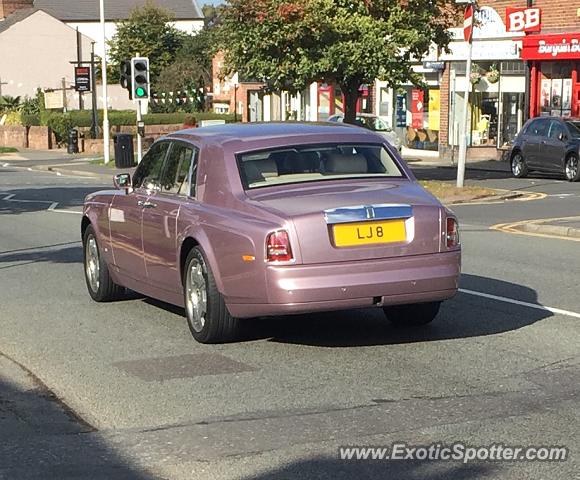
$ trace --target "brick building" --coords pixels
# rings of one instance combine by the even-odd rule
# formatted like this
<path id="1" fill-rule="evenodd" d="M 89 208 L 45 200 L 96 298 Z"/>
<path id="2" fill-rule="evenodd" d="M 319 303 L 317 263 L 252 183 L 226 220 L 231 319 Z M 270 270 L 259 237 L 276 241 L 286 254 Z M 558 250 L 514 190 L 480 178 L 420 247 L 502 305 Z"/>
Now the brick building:
<path id="1" fill-rule="evenodd" d="M 580 1 L 546 0 L 534 0 L 532 8 L 540 10 L 528 14 L 518 13 L 508 16 L 508 9 L 527 7 L 527 0 L 484 0 L 479 3 L 478 26 L 474 29 L 473 66 L 471 75 L 466 75 L 465 69 L 467 44 L 463 41 L 461 28 L 453 29 L 454 40 L 450 43 L 451 53 L 440 55 L 445 62 L 445 69 L 441 75 L 439 151 L 443 158 L 453 159 L 458 144 L 464 94 L 467 82 L 471 82 L 469 132 L 468 136 L 469 158 L 500 158 L 527 118 L 541 115 L 580 116 Z M 507 31 L 510 25 L 534 31 L 520 32 Z"/>

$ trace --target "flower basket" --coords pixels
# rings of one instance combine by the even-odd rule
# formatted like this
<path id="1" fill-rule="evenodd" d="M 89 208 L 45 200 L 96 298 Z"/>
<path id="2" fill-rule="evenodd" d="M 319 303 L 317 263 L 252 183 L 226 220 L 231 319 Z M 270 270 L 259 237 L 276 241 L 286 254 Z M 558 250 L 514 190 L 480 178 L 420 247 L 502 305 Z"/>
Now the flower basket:
<path id="1" fill-rule="evenodd" d="M 479 72 L 475 71 L 472 71 L 470 75 L 470 81 L 472 85 L 476 85 L 481 79 L 481 75 Z"/>
<path id="2" fill-rule="evenodd" d="M 492 68 L 487 72 L 486 77 L 489 83 L 494 84 L 498 82 L 500 77 L 500 73 L 498 69 Z"/>

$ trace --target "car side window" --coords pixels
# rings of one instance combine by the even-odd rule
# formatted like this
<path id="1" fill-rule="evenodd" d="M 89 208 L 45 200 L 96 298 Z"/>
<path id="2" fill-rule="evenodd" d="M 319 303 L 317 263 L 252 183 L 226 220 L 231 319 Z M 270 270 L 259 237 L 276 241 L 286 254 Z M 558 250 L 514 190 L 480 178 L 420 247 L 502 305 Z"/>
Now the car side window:
<path id="1" fill-rule="evenodd" d="M 165 157 L 169 147 L 169 142 L 160 142 L 154 144 L 143 158 L 141 162 L 134 173 L 132 185 L 136 189 L 140 188 L 149 189 L 159 185 L 160 177 Z"/>
<path id="2" fill-rule="evenodd" d="M 161 179 L 161 186 L 162 192 L 180 195 L 189 195 L 194 196 L 195 182 L 195 171 L 197 156 L 197 149 L 189 145 L 177 142 L 174 142 L 167 158 Z M 192 180 L 193 185 L 190 186 L 189 174 L 192 169 L 192 162 L 194 163 L 193 167 Z"/>
<path id="3" fill-rule="evenodd" d="M 549 121 L 544 119 L 538 119 L 533 122 L 530 126 L 529 130 L 529 134 L 535 136 L 547 136 L 548 132 L 549 125 Z"/>
<path id="4" fill-rule="evenodd" d="M 550 139 L 560 140 L 562 134 L 563 136 L 564 133 L 564 128 L 562 124 L 560 122 L 556 121 L 552 121 L 550 126 L 549 135 Z"/>

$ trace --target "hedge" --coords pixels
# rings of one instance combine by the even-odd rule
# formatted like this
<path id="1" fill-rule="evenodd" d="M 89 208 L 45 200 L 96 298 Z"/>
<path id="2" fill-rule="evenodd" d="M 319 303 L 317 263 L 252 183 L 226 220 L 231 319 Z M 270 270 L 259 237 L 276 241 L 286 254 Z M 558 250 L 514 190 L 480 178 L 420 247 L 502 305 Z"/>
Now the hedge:
<path id="1" fill-rule="evenodd" d="M 88 110 L 81 111 L 73 111 L 65 113 L 45 111 L 38 115 L 22 115 L 22 122 L 24 126 L 35 126 L 42 125 L 47 126 L 67 124 L 72 124 L 73 127 L 90 127 L 92 122 L 92 112 Z M 193 113 L 179 112 L 177 113 L 155 113 L 144 115 L 143 119 L 146 125 L 184 124 L 186 117 L 193 117 L 198 121 L 219 119 L 231 124 L 234 120 L 234 115 L 217 114 L 212 112 L 199 112 Z M 132 126 L 136 124 L 136 111 L 121 111 L 111 110 L 109 113 L 109 122 L 111 127 L 120 126 Z M 100 125 L 102 122 L 102 110 L 99 110 L 98 115 Z"/>

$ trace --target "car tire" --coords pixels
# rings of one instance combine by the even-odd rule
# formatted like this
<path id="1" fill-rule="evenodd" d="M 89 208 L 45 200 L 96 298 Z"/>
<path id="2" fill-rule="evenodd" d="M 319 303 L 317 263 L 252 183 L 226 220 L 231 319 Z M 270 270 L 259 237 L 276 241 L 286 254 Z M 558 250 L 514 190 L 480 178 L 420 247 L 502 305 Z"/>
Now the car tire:
<path id="1" fill-rule="evenodd" d="M 427 303 L 386 306 L 382 308 L 388 320 L 398 326 L 409 326 L 409 327 L 425 325 L 433 321 L 436 317 L 440 308 L 441 302 L 431 302 Z"/>
<path id="2" fill-rule="evenodd" d="M 564 172 L 567 180 L 571 182 L 575 182 L 580 180 L 580 163 L 578 155 L 574 154 L 569 154 L 565 161 Z"/>
<path id="3" fill-rule="evenodd" d="M 225 304 L 223 297 L 217 288 L 214 276 L 208 264 L 202 251 L 199 247 L 194 247 L 188 254 L 183 272 L 183 282 L 186 316 L 189 328 L 193 337 L 200 343 L 221 343 L 234 340 L 239 328 L 239 320 L 231 316 Z"/>
<path id="4" fill-rule="evenodd" d="M 512 174 L 515 178 L 523 178 L 527 176 L 529 172 L 529 170 L 524 158 L 521 152 L 517 151 L 512 157 L 510 163 Z"/>
<path id="5" fill-rule="evenodd" d="M 125 291 L 124 287 L 117 284 L 111 278 L 108 266 L 101 253 L 93 227 L 89 225 L 85 231 L 83 237 L 83 261 L 86 285 L 89 293 L 92 299 L 97 302 L 107 302 L 117 300 L 122 297 Z"/>

